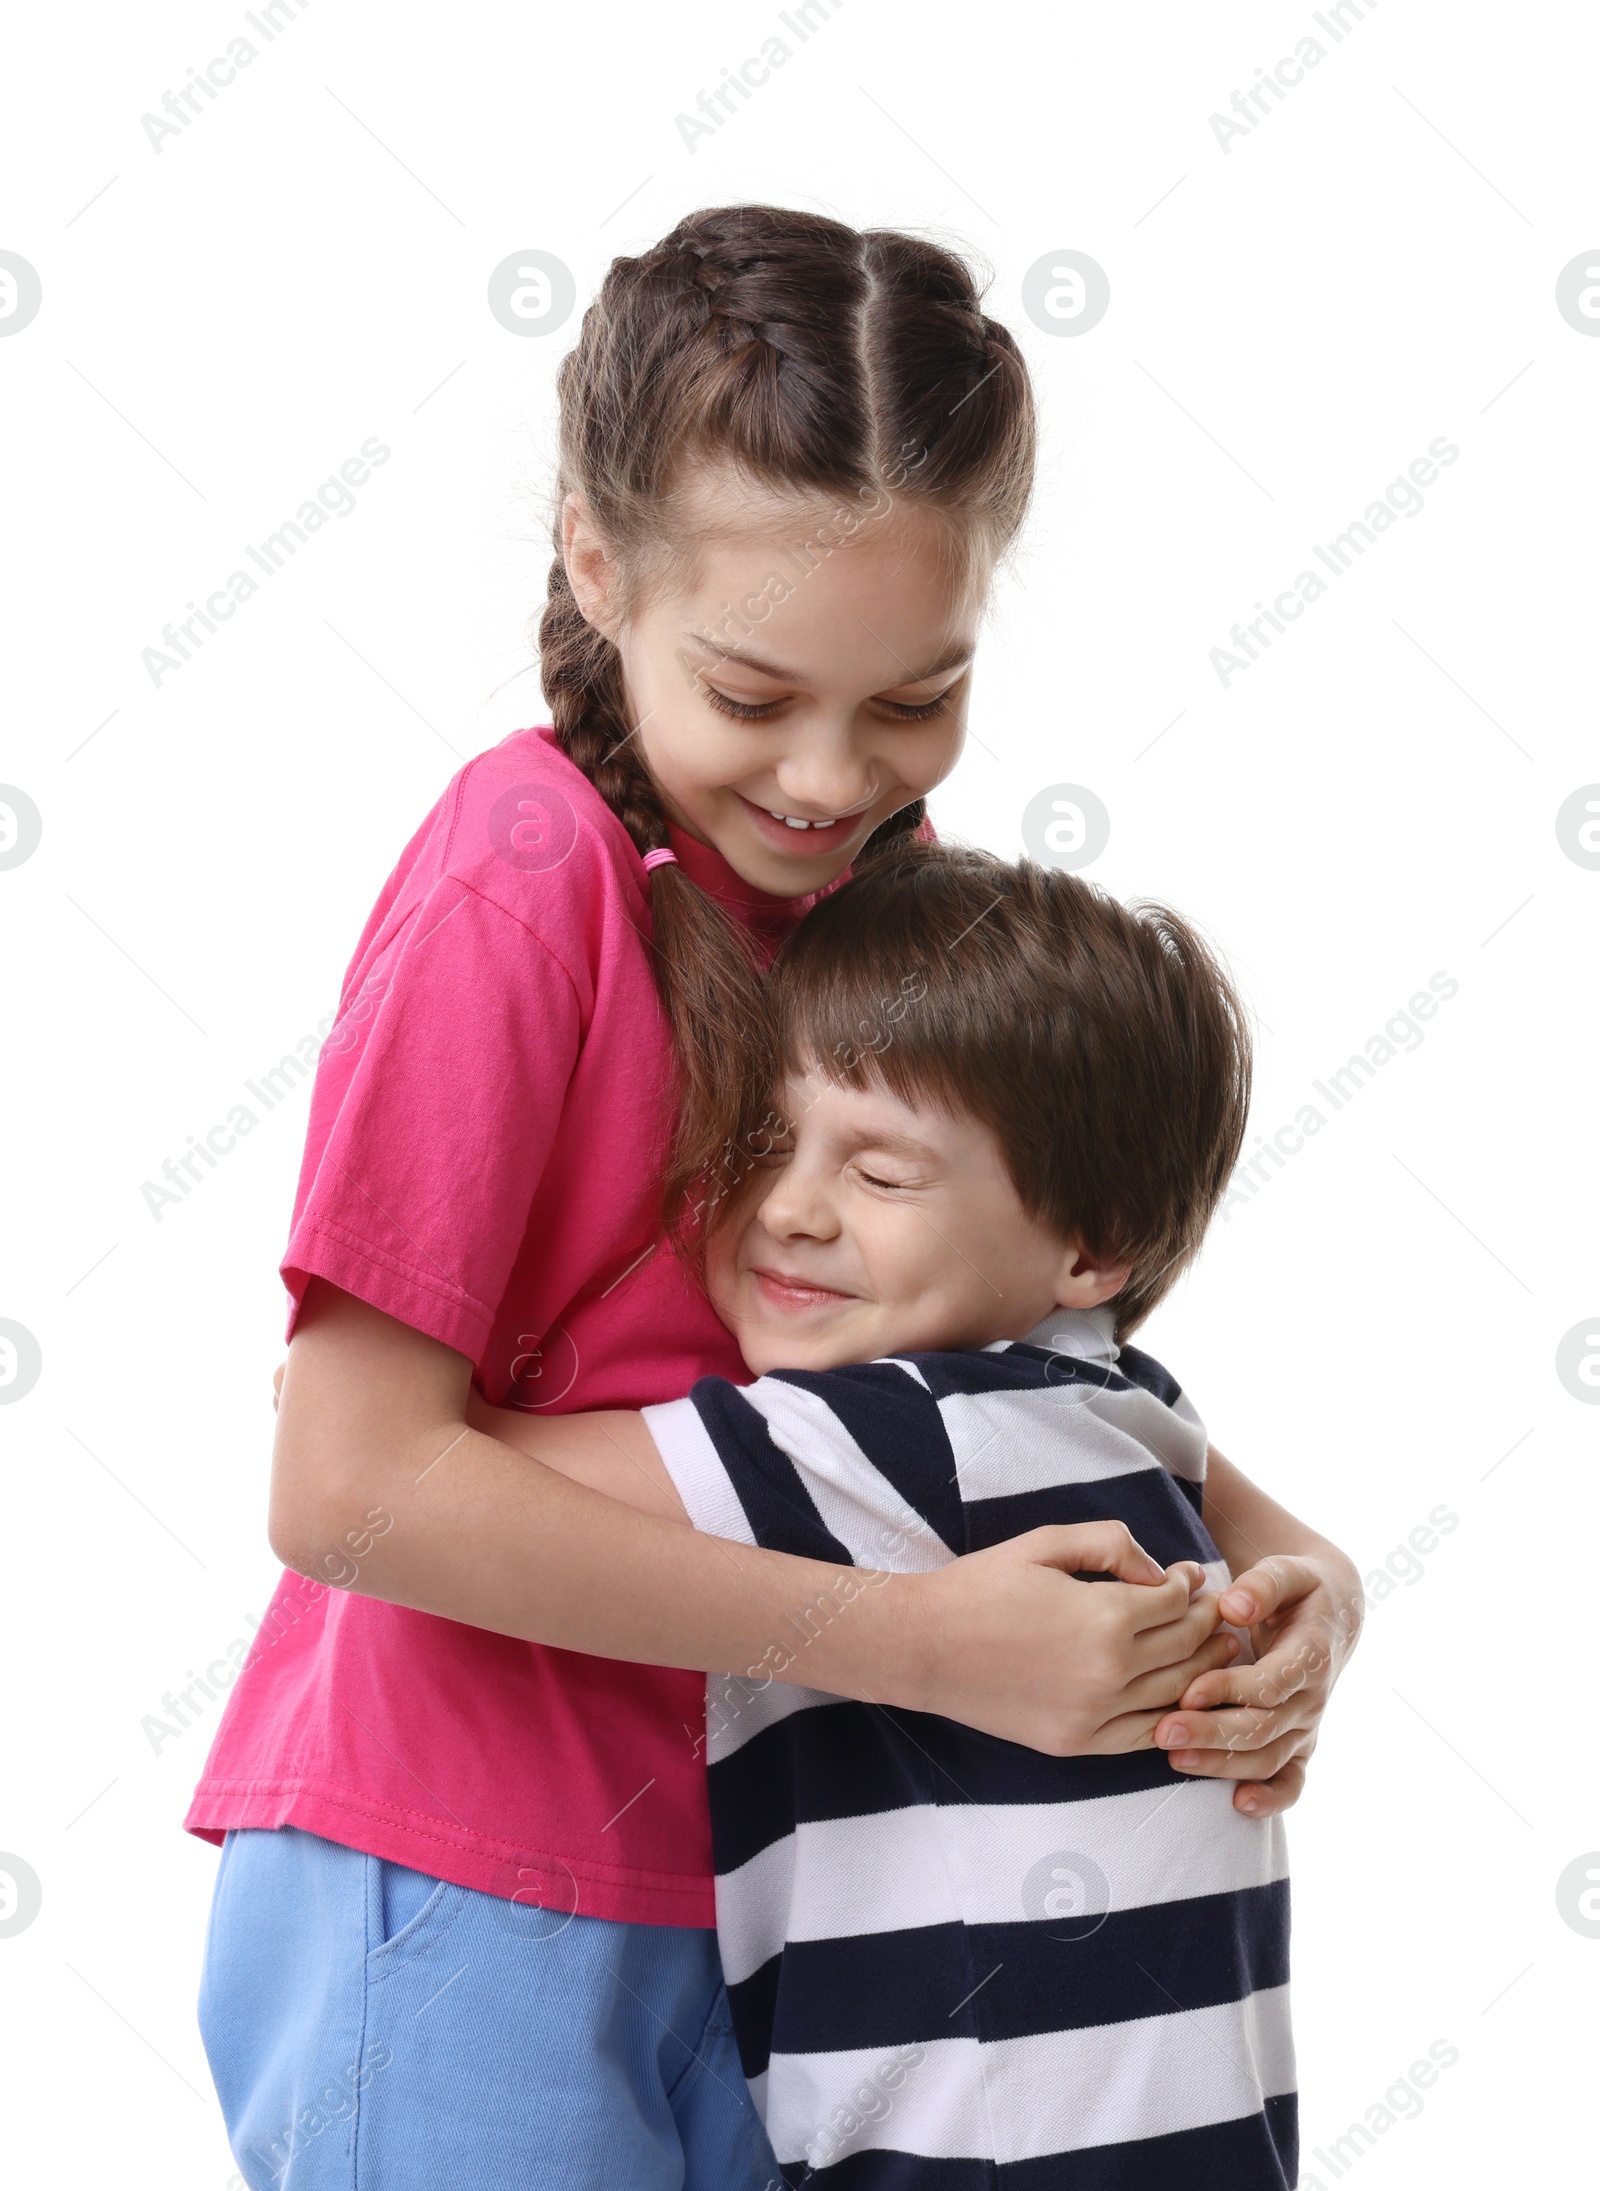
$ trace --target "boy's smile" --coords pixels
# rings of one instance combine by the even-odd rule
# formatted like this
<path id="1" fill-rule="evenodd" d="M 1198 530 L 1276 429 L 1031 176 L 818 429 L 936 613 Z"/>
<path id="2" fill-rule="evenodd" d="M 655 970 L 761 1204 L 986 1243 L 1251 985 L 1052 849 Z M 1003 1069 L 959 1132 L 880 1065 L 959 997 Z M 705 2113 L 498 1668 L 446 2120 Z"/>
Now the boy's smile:
<path id="1" fill-rule="evenodd" d="M 970 1348 L 1022 1337 L 1056 1306 L 1088 1308 L 1114 1295 L 1127 1273 L 1100 1269 L 1023 1207 L 991 1129 L 977 1120 L 907 1103 L 880 1086 L 857 1089 L 828 1080 L 814 1069 L 787 1081 L 782 1103 L 793 1130 L 789 1140 L 758 1168 L 750 1187 L 751 1213 L 712 1241 L 707 1270 L 713 1302 L 755 1374 L 782 1367 L 821 1370 L 899 1352 Z"/>

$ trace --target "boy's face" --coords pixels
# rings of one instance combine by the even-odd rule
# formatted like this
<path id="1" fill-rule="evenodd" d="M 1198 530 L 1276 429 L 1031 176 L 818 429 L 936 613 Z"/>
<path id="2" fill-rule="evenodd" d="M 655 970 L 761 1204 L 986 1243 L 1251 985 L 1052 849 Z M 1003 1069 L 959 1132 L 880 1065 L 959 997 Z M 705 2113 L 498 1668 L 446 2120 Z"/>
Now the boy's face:
<path id="1" fill-rule="evenodd" d="M 729 1224 L 710 1249 L 708 1276 L 713 1302 L 756 1375 L 773 1368 L 828 1369 L 896 1352 L 971 1348 L 1023 1336 L 1058 1305 L 1085 1309 L 1111 1297 L 1126 1280 L 1126 1270 L 1102 1269 L 1023 1208 L 991 1129 L 976 1120 L 906 1103 L 883 1088 L 851 1089 L 812 1072 L 787 1081 L 781 1107 L 795 1129 L 788 1149 L 759 1169 L 749 1189 L 749 1215 Z"/>

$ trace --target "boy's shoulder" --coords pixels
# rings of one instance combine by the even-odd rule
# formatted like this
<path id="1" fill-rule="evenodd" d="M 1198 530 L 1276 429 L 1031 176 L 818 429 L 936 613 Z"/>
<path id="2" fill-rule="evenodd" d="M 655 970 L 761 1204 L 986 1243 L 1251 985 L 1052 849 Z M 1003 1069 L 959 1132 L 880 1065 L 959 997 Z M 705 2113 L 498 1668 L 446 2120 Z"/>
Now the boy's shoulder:
<path id="1" fill-rule="evenodd" d="M 717 1376 L 700 1379 L 687 1400 L 645 1410 L 650 1429 L 696 1528 L 821 1559 L 907 1567 L 933 1565 L 977 1541 L 996 1541 L 1045 1521 L 1104 1517 L 1113 1481 L 1148 1486 L 1163 1475 L 1178 1479 L 1197 1508 L 1208 1446 L 1200 1418 L 1166 1370 L 1138 1350 L 1117 1348 L 1108 1321 L 1098 1330 L 1052 1328 L 984 1349 L 900 1354 L 824 1370 L 776 1369 L 743 1386 Z M 1079 1486 L 1096 1511 L 1070 1514 L 1061 1504 L 1071 1486 Z"/>
<path id="2" fill-rule="evenodd" d="M 1042 1344 L 1033 1339 L 1001 1343 L 982 1349 L 908 1354 L 885 1358 L 884 1364 L 900 1368 L 935 1400 L 1045 1391 L 1071 1393 L 1075 1405 L 1092 1392 L 1120 1393 L 1141 1391 L 1168 1407 L 1182 1400 L 1182 1387 L 1156 1358 L 1126 1346 L 1110 1357 L 1094 1352 L 1077 1352 L 1068 1345 Z"/>
<path id="3" fill-rule="evenodd" d="M 1108 1462 L 1118 1448 L 1142 1447 L 1174 1473 L 1200 1480 L 1207 1440 L 1200 1418 L 1177 1380 L 1152 1355 L 1116 1342 L 1109 1310 L 1050 1318 L 1021 1341 L 1002 1341 L 982 1348 L 900 1353 L 824 1370 L 776 1369 L 744 1388 L 709 1378 L 696 1388 L 696 1403 L 707 1418 L 730 1407 L 759 1419 L 764 1434 L 786 1449 L 840 1445 L 904 1481 L 954 1466 L 956 1480 L 968 1494 L 967 1461 L 983 1453 L 994 1463 L 1031 1449 L 1035 1468 L 1044 1448 L 1101 1447 Z"/>
<path id="4" fill-rule="evenodd" d="M 1116 1342 L 1110 1309 L 1055 1316 L 1021 1339 L 977 1349 L 903 1353 L 822 1372 L 774 1371 L 751 1392 L 783 1385 L 808 1395 L 811 1433 L 823 1418 L 902 1483 L 925 1482 L 936 1466 L 948 1470 L 960 1502 L 967 1504 L 1067 1480 L 1103 1477 L 1154 1464 L 1196 1486 L 1204 1480 L 1208 1439 L 1204 1424 L 1185 1391 L 1164 1365 L 1143 1350 Z M 782 1397 L 775 1412 L 800 1425 Z"/>
<path id="5" fill-rule="evenodd" d="M 1161 1362 L 1140 1349 L 1116 1342 L 1114 1310 L 1108 1306 L 1090 1311 L 1055 1311 L 1019 1341 L 998 1341 L 982 1348 L 899 1352 L 865 1364 L 812 1373 L 781 1371 L 772 1374 L 826 1394 L 838 1379 L 841 1389 L 879 1390 L 888 1399 L 915 1406 L 914 1393 L 931 1402 L 1017 1393 L 1060 1391 L 1075 1406 L 1097 1391 L 1109 1394 L 1141 1392 L 1172 1410 L 1186 1405 L 1182 1387 Z"/>

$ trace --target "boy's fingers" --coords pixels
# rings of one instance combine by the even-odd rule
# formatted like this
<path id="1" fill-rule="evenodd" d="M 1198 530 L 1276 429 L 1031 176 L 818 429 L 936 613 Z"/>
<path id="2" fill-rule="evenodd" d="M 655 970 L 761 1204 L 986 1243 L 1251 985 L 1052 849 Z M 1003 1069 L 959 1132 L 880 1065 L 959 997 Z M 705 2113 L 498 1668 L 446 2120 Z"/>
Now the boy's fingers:
<path id="1" fill-rule="evenodd" d="M 1271 1617 L 1286 1603 L 1307 1593 L 1319 1580 L 1303 1562 L 1289 1555 L 1269 1556 L 1237 1578 L 1222 1595 L 1223 1618 L 1240 1626 L 1248 1626 Z"/>
<path id="2" fill-rule="evenodd" d="M 1193 1712 L 1211 1711 L 1223 1705 L 1245 1701 L 1235 1686 L 1235 1676 L 1249 1669 L 1235 1667 L 1230 1663 L 1198 1675 L 1177 1700 L 1180 1708 Z"/>
<path id="3" fill-rule="evenodd" d="M 1239 1753 L 1260 1751 L 1289 1731 L 1299 1731 L 1299 1716 L 1279 1711 L 1246 1708 L 1199 1714 L 1183 1707 L 1169 1716 L 1157 1730 L 1157 1744 L 1173 1754 L 1195 1751 Z"/>
<path id="4" fill-rule="evenodd" d="M 1303 1791 L 1306 1773 L 1306 1760 L 1302 1755 L 1290 1759 L 1269 1781 L 1248 1781 L 1236 1788 L 1233 1799 L 1235 1809 L 1256 1817 L 1265 1817 L 1278 1814 L 1292 1806 Z"/>
<path id="5" fill-rule="evenodd" d="M 1271 1779 L 1296 1757 L 1302 1737 L 1295 1732 L 1261 1749 L 1243 1751 L 1193 1750 L 1166 1753 L 1172 1768 L 1189 1776 L 1263 1783 Z"/>
<path id="6" fill-rule="evenodd" d="M 1197 1679 L 1192 1690 L 1181 1699 L 1182 1709 L 1209 1713 L 1227 1705 L 1275 1709 L 1314 1687 L 1327 1665 L 1327 1654 L 1314 1655 L 1303 1651 L 1290 1654 L 1274 1652 L 1258 1662 L 1230 1667 Z"/>

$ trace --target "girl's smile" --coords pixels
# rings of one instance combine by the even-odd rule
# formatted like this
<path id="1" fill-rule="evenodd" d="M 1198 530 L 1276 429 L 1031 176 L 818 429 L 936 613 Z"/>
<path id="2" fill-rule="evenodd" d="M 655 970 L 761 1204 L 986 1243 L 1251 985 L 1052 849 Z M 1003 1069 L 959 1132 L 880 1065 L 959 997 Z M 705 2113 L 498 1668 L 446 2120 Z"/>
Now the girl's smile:
<path id="1" fill-rule="evenodd" d="M 748 810 L 749 822 L 778 856 L 814 858 L 848 844 L 859 834 L 859 815 L 821 820 L 772 812 L 739 792 L 741 802 Z"/>

